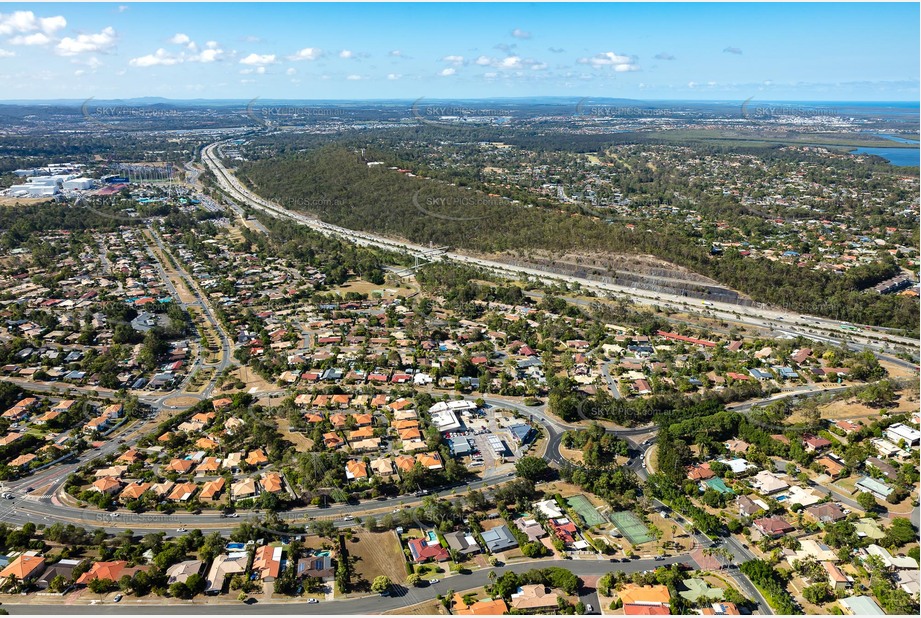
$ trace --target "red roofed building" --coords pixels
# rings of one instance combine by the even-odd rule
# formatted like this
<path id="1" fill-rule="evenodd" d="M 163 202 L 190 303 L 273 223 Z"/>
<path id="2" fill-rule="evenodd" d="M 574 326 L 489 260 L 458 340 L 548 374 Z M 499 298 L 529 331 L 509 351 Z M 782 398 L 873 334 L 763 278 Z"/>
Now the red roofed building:
<path id="1" fill-rule="evenodd" d="M 110 562 L 94 562 L 89 570 L 79 577 L 75 583 L 78 585 L 85 586 L 91 581 L 97 579 L 103 580 L 107 579 L 117 583 L 124 572 L 128 563 L 125 561 L 112 561 Z"/>
<path id="2" fill-rule="evenodd" d="M 668 607 L 664 606 L 645 605 L 630 603 L 623 606 L 625 616 L 626 615 L 670 615 L 670 611 Z"/>
<path id="3" fill-rule="evenodd" d="M 431 560 L 438 562 L 447 561 L 450 556 L 449 552 L 437 542 L 429 542 L 424 539 L 413 539 L 407 542 L 414 562 L 421 563 Z"/>

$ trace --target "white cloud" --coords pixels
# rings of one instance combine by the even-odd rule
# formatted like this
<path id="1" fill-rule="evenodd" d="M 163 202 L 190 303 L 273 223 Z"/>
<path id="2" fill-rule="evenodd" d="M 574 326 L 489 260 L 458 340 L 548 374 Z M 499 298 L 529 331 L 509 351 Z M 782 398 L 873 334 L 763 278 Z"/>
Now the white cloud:
<path id="1" fill-rule="evenodd" d="M 55 17 L 44 18 L 40 18 L 40 27 L 42 31 L 48 34 L 52 34 L 66 27 L 67 23 L 66 19 L 62 16 L 53 16 Z"/>
<path id="2" fill-rule="evenodd" d="M 544 70 L 548 68 L 548 66 L 546 63 L 538 62 L 531 65 L 531 70 Z"/>
<path id="3" fill-rule="evenodd" d="M 126 5 L 120 5 L 117 7 L 117 11 L 120 13 L 122 13 L 128 10 L 129 7 Z"/>
<path id="4" fill-rule="evenodd" d="M 318 48 L 307 47 L 300 50 L 287 58 L 290 60 L 296 61 L 305 60 L 312 61 L 320 58 L 323 54 L 322 50 Z"/>
<path id="5" fill-rule="evenodd" d="M 458 66 L 462 65 L 464 62 L 464 57 L 459 55 L 449 55 L 442 58 L 443 61 Z"/>
<path id="6" fill-rule="evenodd" d="M 1 49 L 0 50 L 0 58 L 5 58 L 14 57 L 16 54 L 13 52 L 7 50 Z"/>
<path id="7" fill-rule="evenodd" d="M 191 62 L 210 63 L 223 59 L 224 50 L 218 47 L 208 47 L 200 52 L 199 54 L 191 56 L 187 59 Z"/>
<path id="8" fill-rule="evenodd" d="M 37 32 L 31 34 L 15 36 L 9 39 L 9 43 L 14 45 L 33 46 L 46 45 L 53 40 L 47 35 L 41 32 Z"/>
<path id="9" fill-rule="evenodd" d="M 518 39 L 530 39 L 532 35 L 530 32 L 517 28 L 512 31 L 512 36 Z"/>
<path id="10" fill-rule="evenodd" d="M 181 64 L 186 62 L 207 64 L 219 61 L 224 59 L 225 52 L 217 41 L 209 41 L 205 44 L 205 48 L 200 51 L 198 45 L 186 35 L 180 33 L 175 35 L 170 39 L 171 43 L 185 46 L 190 53 L 183 51 L 176 54 L 168 52 L 164 49 L 158 49 L 155 53 L 133 59 L 128 62 L 130 66 L 142 68 L 157 66 L 171 66 Z"/>
<path id="11" fill-rule="evenodd" d="M 252 53 L 240 60 L 240 64 L 255 66 L 261 66 L 273 64 L 276 62 L 276 54 L 260 54 Z"/>
<path id="12" fill-rule="evenodd" d="M 493 60 L 487 56 L 481 55 L 476 59 L 475 63 L 480 66 L 488 66 L 492 64 Z"/>
<path id="13" fill-rule="evenodd" d="M 66 56 L 73 56 L 81 53 L 94 52 L 104 53 L 116 44 L 117 36 L 116 31 L 111 27 L 107 27 L 98 33 L 90 34 L 80 34 L 75 37 L 65 37 L 56 45 L 56 51 L 59 55 Z"/>
<path id="14" fill-rule="evenodd" d="M 352 81 L 359 81 L 363 79 L 362 75 L 352 74 L 346 77 L 347 80 Z"/>
<path id="15" fill-rule="evenodd" d="M 403 75 L 392 73 L 391 73 L 387 75 L 387 79 L 391 81 L 395 81 L 400 79 Z"/>
<path id="16" fill-rule="evenodd" d="M 285 73 L 290 76 L 295 75 L 297 72 L 297 70 L 293 68 L 288 68 Z"/>
<path id="17" fill-rule="evenodd" d="M 31 11 L 16 11 L 9 14 L 0 14 L 0 35 L 23 34 L 39 31 L 49 35 L 53 34 L 66 26 L 67 22 L 63 16 L 57 16 L 42 18 L 37 16 Z"/>
<path id="18" fill-rule="evenodd" d="M 456 74 L 456 69 L 452 68 L 444 68 L 440 73 L 441 76 L 452 76 Z"/>
<path id="19" fill-rule="evenodd" d="M 611 67 L 616 72 L 626 72 L 639 70 L 635 57 L 614 53 L 616 52 L 602 52 L 590 58 L 581 58 L 577 61 L 581 64 L 588 64 L 596 68 L 603 67 Z"/>
<path id="20" fill-rule="evenodd" d="M 160 47 L 156 52 L 129 60 L 129 65 L 133 67 L 146 68 L 156 66 L 170 66 L 182 63 L 182 59 L 169 53 L 164 49 Z"/>
<path id="21" fill-rule="evenodd" d="M 345 49 L 341 51 L 340 50 L 339 56 L 340 58 L 345 59 L 351 59 L 354 57 L 354 53 L 350 50 Z"/>
<path id="22" fill-rule="evenodd" d="M 392 50 L 389 52 L 389 56 L 394 57 L 403 57 L 401 50 Z"/>
<path id="23" fill-rule="evenodd" d="M 510 56 L 503 59 L 499 62 L 499 67 L 506 69 L 518 68 L 521 64 L 521 58 L 517 56 Z"/>

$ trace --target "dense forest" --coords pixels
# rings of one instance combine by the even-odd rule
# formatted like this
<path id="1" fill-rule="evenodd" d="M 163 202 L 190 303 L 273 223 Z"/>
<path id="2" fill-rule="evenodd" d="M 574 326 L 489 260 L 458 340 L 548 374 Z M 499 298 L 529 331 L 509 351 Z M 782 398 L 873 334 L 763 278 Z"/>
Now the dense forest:
<path id="1" fill-rule="evenodd" d="M 786 263 L 744 258 L 736 254 L 712 257 L 707 245 L 688 238 L 682 230 L 669 226 L 654 230 L 637 231 L 549 209 L 529 208 L 440 181 L 412 178 L 381 166 L 369 167 L 359 154 L 341 146 L 329 145 L 309 154 L 295 155 L 279 160 L 268 159 L 243 165 L 239 175 L 256 191 L 291 207 L 319 204 L 311 210 L 325 220 L 354 229 L 366 230 L 406 239 L 421 244 L 445 245 L 483 253 L 514 252 L 525 255 L 532 249 L 563 251 L 588 248 L 616 253 L 651 254 L 717 280 L 759 301 L 775 304 L 792 311 L 869 324 L 900 328 L 916 333 L 919 319 L 918 303 L 911 298 L 863 293 L 864 288 L 897 274 L 898 266 L 892 261 L 856 267 L 843 276 L 800 268 Z"/>

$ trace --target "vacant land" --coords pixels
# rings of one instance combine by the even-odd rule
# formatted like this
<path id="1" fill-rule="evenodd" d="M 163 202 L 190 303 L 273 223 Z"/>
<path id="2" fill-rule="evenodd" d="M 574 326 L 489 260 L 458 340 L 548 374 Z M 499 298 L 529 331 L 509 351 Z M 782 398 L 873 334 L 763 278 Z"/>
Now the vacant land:
<path id="1" fill-rule="evenodd" d="M 420 603 L 384 612 L 385 615 L 448 615 L 448 611 L 444 607 L 440 601 L 433 599 Z"/>
<path id="2" fill-rule="evenodd" d="M 821 418 L 831 420 L 841 420 L 862 421 L 867 425 L 880 417 L 880 409 L 868 406 L 853 398 L 849 398 L 835 401 L 820 407 Z M 919 397 L 917 392 L 908 391 L 900 394 L 893 405 L 886 406 L 885 409 L 898 414 L 908 414 L 917 410 Z M 800 411 L 796 411 L 789 417 L 789 421 L 794 423 L 804 421 Z"/>
<path id="3" fill-rule="evenodd" d="M 394 582 L 399 583 L 404 582 L 407 576 L 404 565 L 405 561 L 399 542 L 394 532 L 377 533 L 361 532 L 356 535 L 352 541 L 347 541 L 347 549 L 350 556 L 355 558 L 353 583 L 363 579 L 370 583 L 376 576 L 383 575 L 388 576 Z"/>

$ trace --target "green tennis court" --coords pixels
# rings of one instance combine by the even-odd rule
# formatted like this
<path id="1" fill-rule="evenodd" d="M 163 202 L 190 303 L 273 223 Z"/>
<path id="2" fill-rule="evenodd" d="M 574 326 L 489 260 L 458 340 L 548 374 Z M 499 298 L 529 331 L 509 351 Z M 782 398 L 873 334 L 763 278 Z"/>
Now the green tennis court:
<path id="1" fill-rule="evenodd" d="M 622 535 L 633 545 L 637 545 L 654 540 L 646 525 L 632 513 L 627 511 L 612 513 L 610 517 L 611 521 Z"/>
<path id="2" fill-rule="evenodd" d="M 585 523 L 589 527 L 603 524 L 607 521 L 598 512 L 589 500 L 583 495 L 580 494 L 566 498 L 567 504 L 580 516 Z"/>

